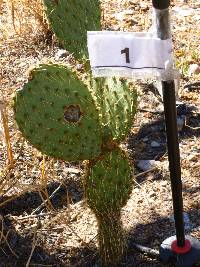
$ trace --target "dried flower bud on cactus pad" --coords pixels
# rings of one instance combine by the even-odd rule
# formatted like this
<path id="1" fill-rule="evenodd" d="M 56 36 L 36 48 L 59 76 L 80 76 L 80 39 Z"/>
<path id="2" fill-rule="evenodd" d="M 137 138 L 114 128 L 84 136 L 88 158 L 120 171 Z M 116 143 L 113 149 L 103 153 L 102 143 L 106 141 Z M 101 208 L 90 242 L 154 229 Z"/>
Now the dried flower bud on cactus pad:
<path id="1" fill-rule="evenodd" d="M 63 159 L 69 161 L 75 161 L 95 158 L 100 154 L 102 145 L 101 128 L 99 122 L 98 112 L 87 86 L 81 81 L 77 77 L 71 70 L 63 66 L 53 65 L 42 65 L 33 70 L 29 81 L 22 90 L 18 91 L 15 100 L 14 108 L 16 120 L 20 130 L 32 145 L 39 149 L 43 153 L 53 157 Z"/>

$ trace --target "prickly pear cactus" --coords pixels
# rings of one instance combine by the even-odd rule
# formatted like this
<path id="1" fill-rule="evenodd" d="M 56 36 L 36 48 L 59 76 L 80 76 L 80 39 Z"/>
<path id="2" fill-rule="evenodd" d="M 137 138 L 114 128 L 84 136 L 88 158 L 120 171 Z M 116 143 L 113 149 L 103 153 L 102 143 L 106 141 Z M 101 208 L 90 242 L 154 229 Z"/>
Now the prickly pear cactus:
<path id="1" fill-rule="evenodd" d="M 93 99 L 86 85 L 81 81 L 77 77 L 71 70 L 65 67 L 56 65 L 42 65 L 32 71 L 28 83 L 24 86 L 23 90 L 18 91 L 15 100 L 14 108 L 15 110 L 15 117 L 19 127 L 24 136 L 37 148 L 44 153 L 50 156 L 70 161 L 75 161 L 95 158 L 101 153 L 102 137 L 98 111 L 96 107 Z"/>
<path id="2" fill-rule="evenodd" d="M 115 266 L 118 267 L 125 257 L 127 245 L 126 238 L 123 229 L 121 219 L 121 209 L 126 203 L 131 193 L 133 181 L 132 178 L 132 171 L 125 153 L 116 147 L 115 150 L 106 152 L 100 156 L 98 160 L 91 161 L 87 163 L 86 182 L 85 188 L 87 201 L 90 207 L 95 214 L 98 222 L 98 235 L 101 264 L 105 267 Z"/>
<path id="3" fill-rule="evenodd" d="M 74 54 L 75 57 L 81 59 L 87 57 L 88 53 L 87 48 L 87 30 L 94 31 L 100 30 L 100 18 L 101 14 L 100 7 L 100 0 L 44 0 L 44 5 L 45 3 L 47 17 L 55 34 L 59 40 L 68 51 Z"/>
<path id="4" fill-rule="evenodd" d="M 130 85 L 121 80 L 113 79 L 97 79 L 90 82 L 88 86 L 80 80 L 72 70 L 66 67 L 58 65 L 41 65 L 31 71 L 28 83 L 16 94 L 14 105 L 15 117 L 20 130 L 30 143 L 44 153 L 50 156 L 70 161 L 88 160 L 85 169 L 85 192 L 88 205 L 94 211 L 99 225 L 98 236 L 100 252 L 101 265 L 104 267 L 119 267 L 126 254 L 127 246 L 126 237 L 123 230 L 121 220 L 121 208 L 126 204 L 132 189 L 132 181 L 131 170 L 128 159 L 125 154 L 118 146 L 120 142 L 124 140 L 131 127 L 133 117 L 136 111 L 136 95 L 135 90 L 131 90 Z"/>
<path id="5" fill-rule="evenodd" d="M 129 133 L 136 110 L 136 93 L 127 82 L 117 79 L 96 79 L 86 86 L 71 70 L 63 66 L 53 65 L 42 65 L 33 70 L 29 81 L 22 90 L 17 93 L 14 107 L 16 120 L 21 131 L 31 144 L 47 155 L 69 161 L 89 160 L 86 167 L 85 188 L 88 204 L 94 212 L 97 218 L 99 227 L 99 242 L 101 263 L 103 267 L 119 267 L 126 253 L 127 244 L 120 218 L 120 210 L 126 203 L 132 188 L 131 168 L 125 154 L 117 147 Z M 84 60 L 88 57 L 87 44 L 87 31 L 96 31 L 101 29 L 101 18 L 100 0 L 44 0 L 46 15 L 55 34 L 62 45 L 78 59 Z"/>

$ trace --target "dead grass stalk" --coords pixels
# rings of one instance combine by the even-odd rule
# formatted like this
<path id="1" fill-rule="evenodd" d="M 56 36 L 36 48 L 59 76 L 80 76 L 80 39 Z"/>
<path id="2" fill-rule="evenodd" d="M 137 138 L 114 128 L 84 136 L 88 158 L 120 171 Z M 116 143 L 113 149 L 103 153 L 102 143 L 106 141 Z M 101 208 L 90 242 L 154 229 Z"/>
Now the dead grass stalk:
<path id="1" fill-rule="evenodd" d="M 0 124 L 2 125 L 1 127 L 2 139 L 4 139 L 4 143 L 6 144 L 7 152 L 7 154 L 8 164 L 10 168 L 13 168 L 14 164 L 13 153 L 11 143 L 9 128 L 8 123 L 8 112 L 7 107 L 5 102 L 1 101 L 0 102 Z"/>
<path id="2" fill-rule="evenodd" d="M 47 21 L 45 17 L 43 1 L 41 0 L 31 0 L 33 1 L 25 0 L 0 0 L 0 13 L 2 13 L 3 8 L 7 10 L 8 16 L 5 30 L 9 35 L 9 30 L 10 28 L 14 29 L 15 33 L 20 36 L 26 36 L 31 33 L 35 34 L 39 33 L 43 33 L 45 34 L 48 30 L 48 25 Z"/>

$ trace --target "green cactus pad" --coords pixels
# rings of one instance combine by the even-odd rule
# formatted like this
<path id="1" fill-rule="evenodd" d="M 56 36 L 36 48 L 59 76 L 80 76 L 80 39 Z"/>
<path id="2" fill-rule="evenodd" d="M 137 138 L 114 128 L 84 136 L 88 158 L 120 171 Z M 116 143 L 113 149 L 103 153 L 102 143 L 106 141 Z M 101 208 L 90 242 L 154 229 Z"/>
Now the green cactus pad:
<path id="1" fill-rule="evenodd" d="M 100 156 L 98 160 L 89 162 L 86 166 L 86 175 L 85 188 L 86 198 L 90 208 L 92 209 L 96 216 L 98 224 L 98 239 L 100 256 L 101 266 L 104 267 L 111 267 L 109 266 L 117 267 L 121 266 L 122 261 L 126 255 L 127 247 L 127 241 L 121 220 L 121 209 L 127 202 L 131 192 L 132 191 L 133 181 L 131 168 L 128 160 L 124 152 L 118 148 L 114 150 L 106 153 Z"/>
<path id="2" fill-rule="evenodd" d="M 91 159 L 96 157 L 100 154 L 102 142 L 100 125 L 97 111 L 90 93 L 86 85 L 83 84 L 71 70 L 63 66 L 51 65 L 42 65 L 32 70 L 29 82 L 24 86 L 23 90 L 18 91 L 15 100 L 14 108 L 16 120 L 20 130 L 23 134 L 30 142 L 34 146 L 47 155 L 69 161 L 74 161 L 86 159 Z"/>
<path id="3" fill-rule="evenodd" d="M 51 25 L 54 32 L 59 40 L 63 45 L 69 52 L 74 54 L 74 56 L 80 59 L 88 56 L 87 45 L 87 31 L 97 31 L 101 29 L 100 22 L 100 17 L 101 13 L 100 8 L 100 0 L 43 0 L 46 7 L 46 11 L 47 17 Z"/>
<path id="4" fill-rule="evenodd" d="M 124 152 L 118 148 L 110 152 L 107 152 L 103 155 L 95 162 L 90 162 L 88 167 L 88 171 L 86 181 L 86 197 L 89 205 L 96 215 L 107 213 L 107 211 L 119 211 L 126 203 L 132 190 L 132 183 L 133 185 L 131 168 L 129 162 Z"/>
<path id="5" fill-rule="evenodd" d="M 99 107 L 101 115 L 101 122 L 104 128 L 104 134 L 106 138 L 111 138 L 118 143 L 124 140 L 130 131 L 133 121 L 134 116 L 136 112 L 137 104 L 137 95 L 136 91 L 130 83 L 121 79 L 111 78 L 104 79 L 99 78 L 92 82 L 91 85 L 92 89 Z"/>

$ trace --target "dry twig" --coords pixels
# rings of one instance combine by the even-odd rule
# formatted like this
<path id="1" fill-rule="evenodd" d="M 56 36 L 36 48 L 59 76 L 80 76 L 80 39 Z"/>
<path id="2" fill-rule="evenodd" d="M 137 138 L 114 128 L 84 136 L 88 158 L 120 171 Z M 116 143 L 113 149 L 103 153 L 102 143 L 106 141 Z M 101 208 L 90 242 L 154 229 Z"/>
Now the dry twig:
<path id="1" fill-rule="evenodd" d="M 8 239 L 8 237 L 9 233 L 13 230 L 9 229 L 9 232 L 8 230 L 5 236 L 4 233 L 4 229 L 5 231 L 4 227 L 4 223 L 3 218 L 4 217 L 0 216 L 1 224 L 0 240 L 0 244 L 5 242 L 8 247 L 13 255 L 17 258 L 19 258 L 17 254 L 14 252 L 9 243 L 7 239 Z"/>
<path id="2" fill-rule="evenodd" d="M 30 255 L 26 264 L 26 267 L 29 267 L 30 266 L 30 262 L 34 251 L 36 246 L 36 237 L 37 227 L 35 227 L 34 232 L 33 240 L 32 245 L 32 247 Z"/>

